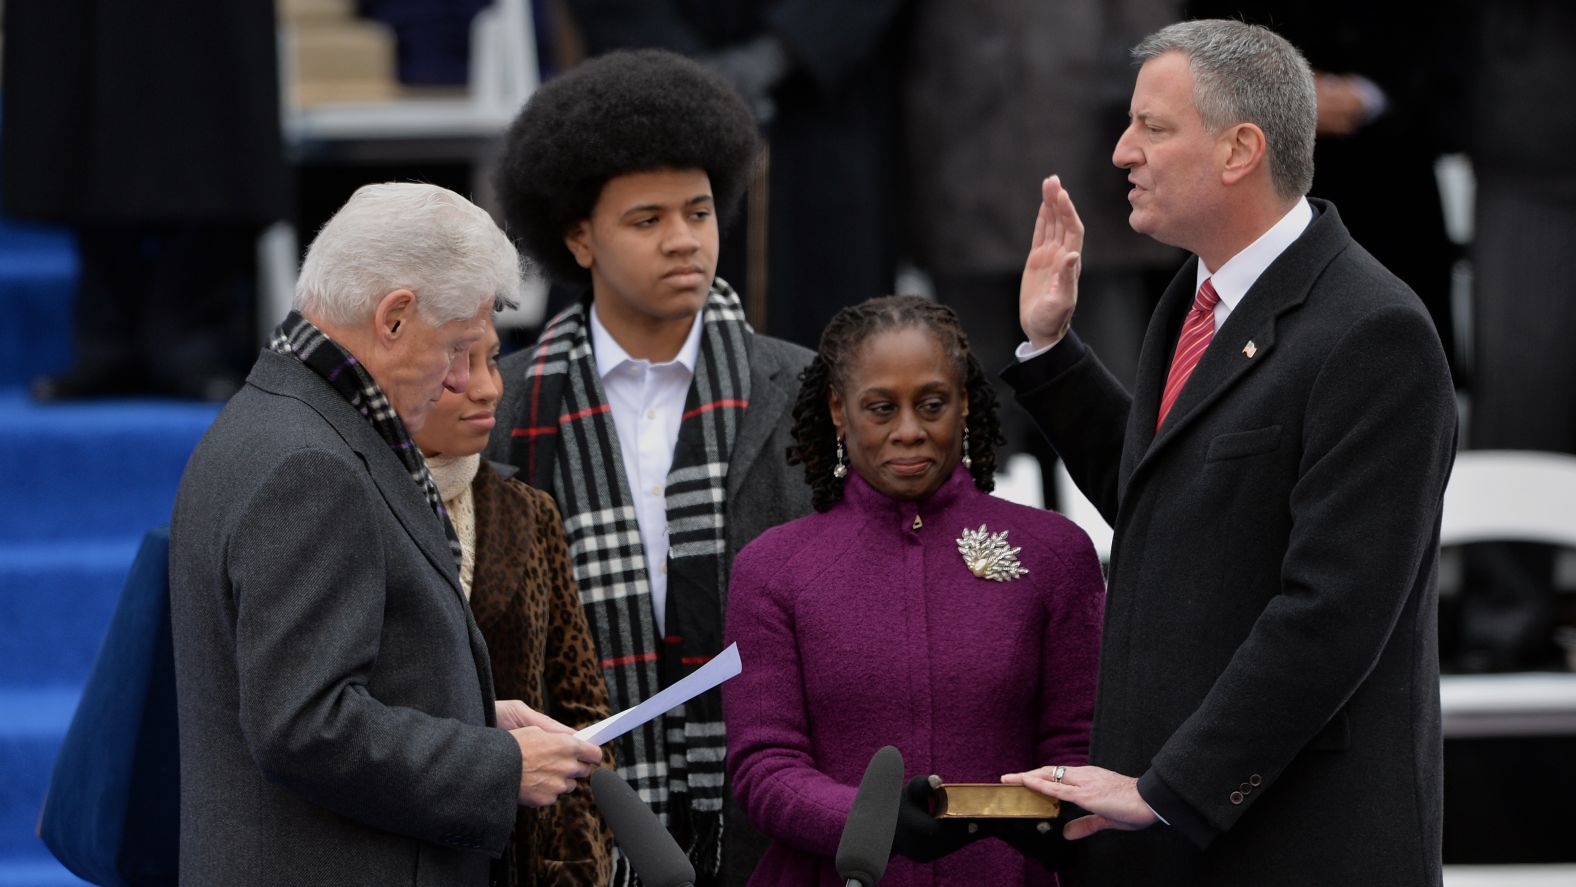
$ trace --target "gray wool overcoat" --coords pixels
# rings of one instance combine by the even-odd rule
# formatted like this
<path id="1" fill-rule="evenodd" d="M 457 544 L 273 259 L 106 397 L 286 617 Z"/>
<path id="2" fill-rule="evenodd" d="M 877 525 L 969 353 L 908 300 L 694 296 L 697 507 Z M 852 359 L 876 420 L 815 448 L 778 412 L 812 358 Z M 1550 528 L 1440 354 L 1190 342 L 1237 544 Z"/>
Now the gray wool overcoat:
<path id="1" fill-rule="evenodd" d="M 442 524 L 405 468 L 369 423 L 316 373 L 294 358 L 266 351 L 195 450 L 183 478 L 172 523 L 171 599 L 181 751 L 181 882 L 196 885 L 485 885 L 515 823 L 522 756 L 510 735 L 496 727 L 488 654 L 461 590 Z"/>

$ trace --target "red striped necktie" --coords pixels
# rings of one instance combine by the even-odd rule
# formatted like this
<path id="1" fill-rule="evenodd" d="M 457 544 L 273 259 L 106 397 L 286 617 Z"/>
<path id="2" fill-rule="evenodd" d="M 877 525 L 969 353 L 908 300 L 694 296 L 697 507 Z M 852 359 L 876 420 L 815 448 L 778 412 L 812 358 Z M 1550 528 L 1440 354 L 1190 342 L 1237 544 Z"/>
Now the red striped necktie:
<path id="1" fill-rule="evenodd" d="M 1214 309 L 1220 299 L 1210 279 L 1206 279 L 1197 292 L 1192 308 L 1185 319 L 1165 385 L 1156 423 L 1157 433 L 1170 410 L 1212 339 L 1214 331 Z"/>

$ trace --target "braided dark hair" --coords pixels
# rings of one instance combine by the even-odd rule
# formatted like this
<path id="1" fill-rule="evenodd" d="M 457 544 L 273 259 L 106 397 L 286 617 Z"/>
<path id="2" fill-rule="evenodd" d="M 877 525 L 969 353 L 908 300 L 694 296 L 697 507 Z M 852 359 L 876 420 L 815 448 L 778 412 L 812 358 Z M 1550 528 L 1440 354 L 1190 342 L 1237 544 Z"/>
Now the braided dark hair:
<path id="1" fill-rule="evenodd" d="M 847 381 L 845 375 L 860 346 L 877 333 L 917 326 L 934 334 L 948 358 L 962 376 L 970 410 L 966 419 L 972 475 L 976 486 L 985 493 L 993 490 L 996 465 L 995 447 L 1002 442 L 995 390 L 972 352 L 956 314 L 949 307 L 918 296 L 887 296 L 840 309 L 821 336 L 816 356 L 800 375 L 801 386 L 793 409 L 795 443 L 787 449 L 788 464 L 804 464 L 806 480 L 812 488 L 812 504 L 816 511 L 826 511 L 843 496 L 843 481 L 834 476 L 836 432 L 829 409 L 828 392 L 835 386 L 840 390 Z"/>

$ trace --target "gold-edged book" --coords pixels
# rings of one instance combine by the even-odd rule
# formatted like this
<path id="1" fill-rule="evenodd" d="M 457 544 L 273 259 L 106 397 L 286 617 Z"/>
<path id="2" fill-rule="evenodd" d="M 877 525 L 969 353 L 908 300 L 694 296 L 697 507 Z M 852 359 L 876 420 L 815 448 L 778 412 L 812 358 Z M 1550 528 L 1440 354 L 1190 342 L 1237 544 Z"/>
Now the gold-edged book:
<path id="1" fill-rule="evenodd" d="M 1022 786 L 993 783 L 944 783 L 934 790 L 934 816 L 939 819 L 975 819 L 1008 818 L 1050 819 L 1059 816 L 1059 801 Z"/>

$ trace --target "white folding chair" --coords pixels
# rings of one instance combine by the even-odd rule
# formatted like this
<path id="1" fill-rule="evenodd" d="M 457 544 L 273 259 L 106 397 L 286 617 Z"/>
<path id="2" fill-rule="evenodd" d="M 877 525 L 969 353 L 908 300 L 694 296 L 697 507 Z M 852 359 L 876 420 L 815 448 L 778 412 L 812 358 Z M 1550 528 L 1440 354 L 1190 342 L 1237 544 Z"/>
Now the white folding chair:
<path id="1" fill-rule="evenodd" d="M 1496 450 L 1466 451 L 1458 454 L 1444 498 L 1441 545 L 1453 545 L 1492 541 L 1522 541 L 1576 547 L 1576 456 L 1543 452 Z"/>
<path id="2" fill-rule="evenodd" d="M 1444 496 L 1441 532 L 1442 546 L 1499 541 L 1537 542 L 1576 548 L 1576 456 L 1546 452 L 1482 450 L 1459 452 Z M 1576 674 L 1539 673 L 1531 674 L 1448 675 L 1441 678 L 1445 736 L 1458 737 L 1576 733 Z"/>

